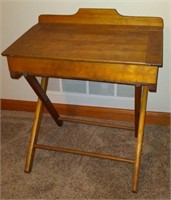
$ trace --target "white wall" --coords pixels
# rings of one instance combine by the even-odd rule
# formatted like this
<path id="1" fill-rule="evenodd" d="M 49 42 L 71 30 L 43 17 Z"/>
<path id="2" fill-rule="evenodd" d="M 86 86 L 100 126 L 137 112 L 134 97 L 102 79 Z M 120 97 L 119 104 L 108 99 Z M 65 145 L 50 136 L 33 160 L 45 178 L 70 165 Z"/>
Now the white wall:
<path id="1" fill-rule="evenodd" d="M 86 0 L 64 0 L 1 0 L 1 4 L 2 10 L 0 14 L 2 18 L 2 28 L 0 29 L 2 37 L 2 39 L 0 42 L 0 48 L 1 52 L 6 48 L 20 36 L 28 29 L 37 22 L 37 16 L 43 13 L 60 14 L 69 14 L 73 13 L 82 7 L 105 8 L 116 8 L 122 15 L 156 16 L 163 17 L 165 25 L 164 30 L 164 64 L 159 73 L 157 93 L 149 93 L 148 110 L 152 111 L 171 112 L 171 107 L 169 97 L 169 92 L 171 95 L 171 83 L 170 79 L 171 75 L 171 57 L 169 51 L 171 47 L 171 42 L 170 38 L 171 32 L 171 19 L 170 12 L 171 14 L 170 0 L 133 0 Z M 31 89 L 23 78 L 19 80 L 12 80 L 9 75 L 7 63 L 5 58 L 1 56 L 1 87 L 2 89 L 1 98 L 6 99 L 31 100 L 35 100 L 36 97 Z M 115 99 L 108 99 L 103 97 L 99 97 L 94 99 L 92 98 L 89 103 L 90 105 L 92 100 L 92 105 L 99 105 L 100 98 L 104 103 L 101 104 L 101 106 L 107 105 L 113 107 L 115 107 L 114 103 L 109 105 L 108 101 L 115 102 Z M 117 104 L 116 108 L 117 107 L 122 107 L 131 108 L 133 100 L 127 99 L 121 99 L 123 100 L 121 104 Z M 125 105 L 122 104 L 125 102 Z"/>

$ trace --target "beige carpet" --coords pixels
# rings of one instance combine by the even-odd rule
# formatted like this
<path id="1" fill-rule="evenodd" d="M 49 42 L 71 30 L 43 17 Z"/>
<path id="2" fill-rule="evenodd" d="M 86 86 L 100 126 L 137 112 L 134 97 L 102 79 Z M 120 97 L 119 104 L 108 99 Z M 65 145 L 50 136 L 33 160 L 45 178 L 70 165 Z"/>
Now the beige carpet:
<path id="1" fill-rule="evenodd" d="M 8 111 L 2 111 L 1 116 L 2 131 L 1 142 L 1 181 L 2 185 L 1 190 L 1 199 L 170 199 L 170 165 L 170 137 L 170 131 L 168 127 L 160 126 L 146 126 L 143 148 L 143 152 L 139 185 L 139 190 L 137 194 L 131 193 L 133 169 L 133 165 L 119 162 L 76 155 L 39 150 L 36 151 L 32 172 L 29 174 L 24 173 L 25 158 L 33 119 L 33 113 Z M 57 126 L 47 113 L 43 119 L 39 137 L 39 143 L 44 143 L 50 145 L 57 145 L 63 147 L 74 148 L 82 150 L 99 152 L 109 154 L 120 156 L 126 156 L 130 158 L 134 158 L 135 146 L 135 141 L 134 133 L 130 131 L 78 124 L 66 122 L 61 128 Z"/>

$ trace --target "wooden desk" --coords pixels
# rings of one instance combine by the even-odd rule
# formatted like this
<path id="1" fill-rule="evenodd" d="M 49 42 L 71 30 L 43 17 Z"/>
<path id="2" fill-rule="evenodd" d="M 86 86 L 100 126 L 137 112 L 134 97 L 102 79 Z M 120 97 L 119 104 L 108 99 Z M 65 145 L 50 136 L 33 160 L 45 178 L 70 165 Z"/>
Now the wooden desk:
<path id="1" fill-rule="evenodd" d="M 133 192 L 137 192 L 143 138 L 147 98 L 148 90 L 152 91 L 156 91 L 157 84 L 158 70 L 162 65 L 163 19 L 155 17 L 129 17 L 120 15 L 116 10 L 110 9 L 80 9 L 76 14 L 63 16 L 57 15 L 43 15 L 39 16 L 39 22 L 35 25 L 1 54 L 7 57 L 9 69 L 12 78 L 18 78 L 24 76 L 39 98 L 36 111 L 32 132 L 28 149 L 28 153 L 26 161 L 25 172 L 30 172 L 36 148 L 59 151 L 70 153 L 85 155 L 126 162 L 134 164 Z M 135 85 L 135 131 L 137 139 L 136 155 L 134 159 L 121 158 L 113 156 L 56 147 L 41 145 L 37 143 L 38 133 L 42 115 L 43 103 L 57 124 L 62 127 L 63 121 L 76 121 L 72 119 L 60 117 L 52 104 L 46 94 L 48 77 L 53 77 L 75 79 L 127 84 Z M 35 76 L 43 76 L 41 86 Z M 79 120 L 77 122 L 93 124 L 86 121 Z M 100 122 L 98 125 L 105 125 Z"/>

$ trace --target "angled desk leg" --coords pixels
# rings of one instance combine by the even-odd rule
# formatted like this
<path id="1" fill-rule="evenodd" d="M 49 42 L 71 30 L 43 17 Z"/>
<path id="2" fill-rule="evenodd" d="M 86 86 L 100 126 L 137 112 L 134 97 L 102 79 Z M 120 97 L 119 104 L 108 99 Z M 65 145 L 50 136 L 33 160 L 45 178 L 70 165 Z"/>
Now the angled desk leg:
<path id="1" fill-rule="evenodd" d="M 135 104 L 135 110 L 134 108 L 135 112 L 135 115 L 134 113 L 135 119 L 134 117 L 135 123 L 135 137 L 137 137 L 138 133 L 139 120 L 140 114 L 141 100 L 142 86 L 135 86 L 135 101 L 134 106 Z"/>
<path id="2" fill-rule="evenodd" d="M 35 76 L 30 75 L 26 73 L 25 75 L 24 73 L 24 76 L 27 81 L 37 95 L 44 105 L 48 111 L 49 113 L 57 124 L 58 126 L 62 126 L 63 122 L 64 121 L 60 119 L 60 115 L 59 114 L 48 97 L 46 94 L 46 93 L 41 86 L 37 80 Z"/>
<path id="3" fill-rule="evenodd" d="M 25 166 L 25 172 L 29 173 L 31 170 L 33 162 L 35 151 L 34 145 L 36 144 L 38 137 L 40 126 L 41 121 L 42 117 L 43 109 L 43 104 L 41 100 L 39 99 L 38 99 L 36 107 L 35 115 L 33 125 L 31 134 L 28 149 L 27 156 Z M 47 89 L 48 79 L 47 77 L 43 77 L 41 81 L 41 86 L 44 91 L 48 90 Z"/>
<path id="4" fill-rule="evenodd" d="M 134 166 L 134 170 L 133 185 L 132 191 L 137 193 L 138 183 L 140 168 L 141 156 L 142 152 L 142 148 L 144 132 L 145 119 L 146 111 L 147 102 L 148 92 L 148 88 L 147 86 L 143 86 L 143 89 L 141 101 L 140 116 L 139 120 L 138 135 L 137 140 L 136 153 Z"/>

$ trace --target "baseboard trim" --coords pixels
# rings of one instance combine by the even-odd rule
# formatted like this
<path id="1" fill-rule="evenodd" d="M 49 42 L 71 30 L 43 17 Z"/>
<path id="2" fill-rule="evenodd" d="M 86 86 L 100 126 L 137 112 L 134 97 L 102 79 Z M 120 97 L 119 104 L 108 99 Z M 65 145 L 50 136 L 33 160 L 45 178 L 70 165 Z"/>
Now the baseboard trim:
<path id="1" fill-rule="evenodd" d="M 132 122 L 134 121 L 134 111 L 132 110 L 122 109 L 118 109 L 99 107 L 86 106 L 74 105 L 58 104 L 54 104 L 55 108 L 58 110 L 59 114 L 64 115 L 93 118 L 111 120 L 117 121 Z M 34 112 L 36 107 L 36 102 L 32 101 L 26 101 L 7 99 L 1 99 L 1 109 L 4 110 L 10 110 L 21 111 Z M 170 126 L 171 118 L 171 113 L 159 112 L 147 112 L 146 117 L 146 123 L 149 124 L 156 124 L 161 125 Z M 47 112 L 46 109 L 43 111 Z"/>

